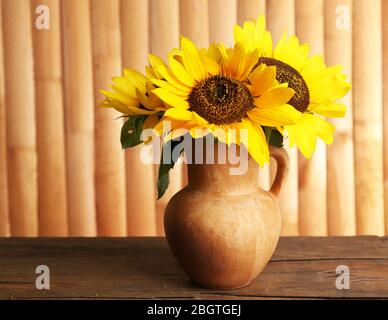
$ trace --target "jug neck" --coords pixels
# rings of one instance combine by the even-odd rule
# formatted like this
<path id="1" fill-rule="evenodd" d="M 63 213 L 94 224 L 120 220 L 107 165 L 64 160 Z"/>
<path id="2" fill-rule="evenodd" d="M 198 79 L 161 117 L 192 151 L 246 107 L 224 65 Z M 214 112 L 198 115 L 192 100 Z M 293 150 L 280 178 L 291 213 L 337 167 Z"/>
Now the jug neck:
<path id="1" fill-rule="evenodd" d="M 192 152 L 193 164 L 188 164 L 188 187 L 194 189 L 204 191 L 238 193 L 245 193 L 257 190 L 258 186 L 258 182 L 259 166 L 249 155 L 243 147 L 234 145 L 231 147 L 219 142 L 211 146 L 204 146 L 203 151 L 203 163 L 198 163 L 198 157 L 196 158 L 197 153 L 193 145 Z M 213 157 L 209 156 L 209 152 L 213 153 Z"/>

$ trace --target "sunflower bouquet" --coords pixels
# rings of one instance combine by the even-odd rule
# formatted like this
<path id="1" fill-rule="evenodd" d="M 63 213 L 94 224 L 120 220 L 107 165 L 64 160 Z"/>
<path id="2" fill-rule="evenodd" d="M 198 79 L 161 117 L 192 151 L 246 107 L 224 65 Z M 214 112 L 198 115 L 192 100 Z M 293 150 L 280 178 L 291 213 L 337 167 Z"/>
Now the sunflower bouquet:
<path id="1" fill-rule="evenodd" d="M 115 108 L 127 119 L 122 128 L 121 141 L 123 148 L 132 147 L 142 143 L 141 132 L 145 129 L 154 129 L 166 144 L 176 146 L 183 131 L 195 139 L 210 134 L 222 142 L 228 144 L 242 144 L 257 163 L 262 166 L 269 161 L 269 144 L 281 148 L 284 139 L 288 137 L 290 147 L 296 146 L 306 158 L 311 158 L 318 137 L 328 144 L 332 144 L 335 127 L 322 117 L 344 117 L 347 106 L 337 101 L 349 91 L 350 87 L 340 65 L 327 67 L 320 55 L 309 56 L 309 48 L 307 44 L 300 44 L 297 37 L 284 34 L 274 48 L 270 32 L 266 30 L 265 18 L 261 16 L 255 21 L 244 22 L 243 26 L 236 25 L 234 31 L 235 46 L 228 48 L 222 43 L 215 43 L 206 48 L 197 48 L 193 42 L 182 36 L 179 49 L 175 48 L 168 55 L 167 63 L 153 54 L 149 55 L 149 64 L 146 68 L 146 76 L 134 70 L 125 69 L 122 76 L 112 79 L 111 91 L 101 90 L 105 97 L 102 103 L 103 107 Z M 168 171 L 175 165 L 161 161 L 158 182 L 158 197 L 162 196 L 168 185 Z M 239 133 L 241 129 L 248 130 L 248 139 L 241 139 Z M 164 130 L 163 125 L 168 120 L 170 124 L 169 131 Z M 236 135 L 228 135 L 229 129 L 235 129 Z"/>

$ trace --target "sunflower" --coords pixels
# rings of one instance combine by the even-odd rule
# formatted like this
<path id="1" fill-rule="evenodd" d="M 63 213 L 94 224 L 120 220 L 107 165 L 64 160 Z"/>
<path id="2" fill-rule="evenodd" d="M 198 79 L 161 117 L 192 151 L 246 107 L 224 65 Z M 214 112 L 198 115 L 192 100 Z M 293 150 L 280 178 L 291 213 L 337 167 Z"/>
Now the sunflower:
<path id="1" fill-rule="evenodd" d="M 346 105 L 336 102 L 350 90 L 350 84 L 346 81 L 346 77 L 342 72 L 342 67 L 338 65 L 329 67 L 325 65 L 322 57 L 318 55 L 309 56 L 309 48 L 307 44 L 301 45 L 296 36 L 287 37 L 285 33 L 273 49 L 270 33 L 266 29 L 264 16 L 260 16 L 256 21 L 248 21 L 241 27 L 236 25 L 234 31 L 235 43 L 242 43 L 247 50 L 259 50 L 258 64 L 264 64 L 276 67 L 276 78 L 279 83 L 287 83 L 289 87 L 295 90 L 294 96 L 287 102 L 303 114 L 296 124 L 287 124 L 277 129 L 284 135 L 288 134 L 291 146 L 296 144 L 298 148 L 306 158 L 310 158 L 315 148 L 318 137 L 328 144 L 333 143 L 334 126 L 321 117 L 345 117 Z"/>
<path id="2" fill-rule="evenodd" d="M 174 49 L 169 55 L 169 66 L 159 63 L 154 69 L 156 77 L 150 79 L 156 88 L 151 91 L 165 103 L 166 109 L 163 116 L 156 128 L 159 131 L 165 121 L 170 121 L 172 131 L 168 133 L 168 139 L 179 136 L 186 129 L 193 138 L 198 138 L 209 132 L 222 142 L 229 144 L 234 143 L 244 145 L 254 160 L 261 165 L 269 161 L 269 155 L 268 146 L 262 126 L 276 127 L 295 124 L 302 114 L 290 105 L 286 104 L 294 95 L 294 90 L 276 81 L 276 67 L 263 64 L 257 66 L 257 62 L 260 57 L 259 50 L 248 50 L 240 43 L 236 43 L 233 48 L 226 48 L 222 45 L 213 45 L 208 49 L 199 49 L 188 39 L 181 36 L 181 49 Z M 248 134 L 247 141 L 241 139 L 240 129 L 246 129 Z M 229 134 L 232 128 L 237 135 Z"/>
<path id="3" fill-rule="evenodd" d="M 141 118 L 144 123 L 144 128 L 153 128 L 160 118 L 160 114 L 167 109 L 160 99 L 152 93 L 154 87 L 151 81 L 145 76 L 136 70 L 130 69 L 124 69 L 122 76 L 112 78 L 112 83 L 110 87 L 113 91 L 103 90 L 99 91 L 104 95 L 104 99 L 101 103 L 101 107 L 110 108 L 114 108 L 124 116 L 132 119 Z M 158 76 L 155 73 L 154 68 L 163 62 L 156 56 L 150 55 L 149 60 L 150 66 L 146 67 L 147 72 L 154 77 Z"/>

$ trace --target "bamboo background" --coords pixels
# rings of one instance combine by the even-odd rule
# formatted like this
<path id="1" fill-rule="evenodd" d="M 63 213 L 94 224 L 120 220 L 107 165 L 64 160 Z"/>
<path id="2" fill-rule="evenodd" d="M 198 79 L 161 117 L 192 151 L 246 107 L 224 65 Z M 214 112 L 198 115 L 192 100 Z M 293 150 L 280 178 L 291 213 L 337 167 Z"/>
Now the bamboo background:
<path id="1" fill-rule="evenodd" d="M 330 147 L 319 143 L 312 160 L 305 160 L 295 149 L 289 150 L 291 165 L 289 179 L 279 198 L 283 216 L 282 235 L 388 235 L 388 0 L 121 0 L 0 0 L 0 236 L 90 236 L 163 235 L 162 217 L 164 208 L 170 197 L 187 182 L 184 164 L 173 169 L 171 186 L 164 197 L 156 203 L 155 188 L 156 166 L 141 164 L 139 158 L 140 147 L 122 152 L 119 141 L 121 120 L 112 120 L 118 116 L 116 111 L 98 108 L 99 89 L 107 87 L 112 76 L 119 75 L 123 66 L 144 70 L 149 52 L 165 57 L 170 49 L 178 46 L 180 33 L 187 36 L 202 47 L 214 41 L 233 42 L 233 24 L 264 14 L 275 41 L 286 31 L 297 34 L 303 42 L 308 42 L 313 53 L 324 54 L 327 64 L 342 64 L 353 85 L 352 91 L 343 99 L 349 107 L 346 118 L 333 121 L 337 127 L 335 141 Z M 40 30 L 34 25 L 39 15 L 38 6 L 44 4 L 50 9 L 50 30 Z M 259 184 L 268 189 L 275 170 L 272 166 L 262 169 Z"/>

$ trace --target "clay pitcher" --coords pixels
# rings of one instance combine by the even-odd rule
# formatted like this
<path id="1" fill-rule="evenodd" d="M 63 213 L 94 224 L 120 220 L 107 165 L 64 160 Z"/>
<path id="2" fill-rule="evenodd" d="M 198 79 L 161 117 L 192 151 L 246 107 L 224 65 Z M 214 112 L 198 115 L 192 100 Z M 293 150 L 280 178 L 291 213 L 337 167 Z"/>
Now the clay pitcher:
<path id="1" fill-rule="evenodd" d="M 270 259 L 279 239 L 281 224 L 281 217 L 277 197 L 287 175 L 288 169 L 288 156 L 284 149 L 270 147 L 270 155 L 277 161 L 277 172 L 273 185 L 268 192 L 258 187 L 258 178 L 259 166 L 249 155 L 247 171 L 241 175 L 231 175 L 229 169 L 233 166 L 229 163 L 223 164 L 217 163 L 217 152 L 215 152 L 215 164 L 188 164 L 188 185 L 180 191 L 171 199 L 166 208 L 164 222 L 167 240 L 174 256 L 187 275 L 197 284 L 206 288 L 229 289 L 246 286 L 259 275 Z"/>

